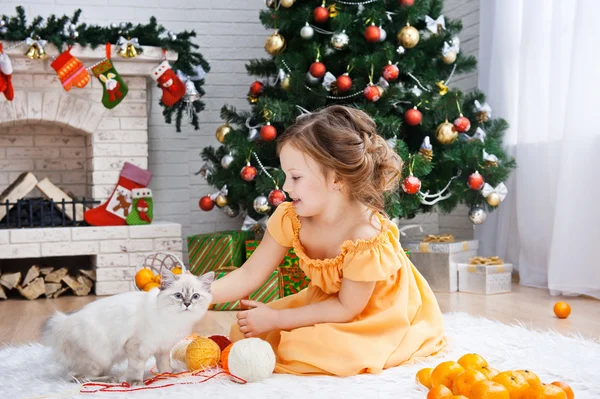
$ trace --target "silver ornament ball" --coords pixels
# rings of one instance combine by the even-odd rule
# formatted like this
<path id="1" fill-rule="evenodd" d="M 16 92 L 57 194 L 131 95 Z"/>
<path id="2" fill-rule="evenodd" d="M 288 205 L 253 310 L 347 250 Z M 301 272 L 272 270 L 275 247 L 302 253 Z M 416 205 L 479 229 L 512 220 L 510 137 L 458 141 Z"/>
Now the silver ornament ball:
<path id="1" fill-rule="evenodd" d="M 72 33 L 72 37 L 75 38 L 77 38 L 79 36 L 79 32 L 77 31 L 76 31 Z"/>
<path id="2" fill-rule="evenodd" d="M 307 72 L 306 75 L 306 82 L 307 82 L 309 86 L 315 87 L 319 85 L 321 81 L 321 79 L 319 78 L 317 78 L 311 75 L 310 72 Z"/>
<path id="3" fill-rule="evenodd" d="M 231 165 L 231 164 L 234 160 L 233 156 L 228 154 L 221 159 L 221 164 L 223 168 L 228 169 Z"/>
<path id="4" fill-rule="evenodd" d="M 379 42 L 382 42 L 386 40 L 387 36 L 387 34 L 385 30 L 381 27 L 380 28 L 380 37 Z"/>
<path id="5" fill-rule="evenodd" d="M 303 39 L 308 40 L 312 39 L 312 38 L 314 35 L 314 29 L 310 26 L 308 22 L 307 22 L 305 26 L 301 29 L 300 34 Z"/>
<path id="6" fill-rule="evenodd" d="M 265 0 L 265 5 L 270 8 L 273 7 L 274 7 L 275 3 L 276 0 Z"/>
<path id="7" fill-rule="evenodd" d="M 252 141 L 256 140 L 259 136 L 259 130 L 255 128 L 251 128 L 248 135 L 248 140 L 251 141 Z"/>
<path id="8" fill-rule="evenodd" d="M 484 223 L 487 217 L 487 214 L 483 208 L 477 205 L 476 205 L 472 207 L 471 208 L 469 212 L 469 218 L 473 224 L 478 225 Z"/>
<path id="9" fill-rule="evenodd" d="M 267 214 L 271 209 L 271 205 L 270 205 L 266 196 L 259 196 L 254 199 L 253 206 L 255 211 L 261 214 Z"/>
<path id="10" fill-rule="evenodd" d="M 6 21 L 2 19 L 1 21 L 0 19 L 0 27 L 4 27 L 6 25 Z"/>
<path id="11" fill-rule="evenodd" d="M 240 212 L 238 207 L 233 207 L 229 205 L 226 205 L 223 209 L 224 213 L 231 218 L 234 218 L 238 216 Z"/>
<path id="12" fill-rule="evenodd" d="M 332 47 L 336 49 L 337 50 L 341 50 L 345 48 L 348 45 L 349 41 L 349 37 L 344 31 L 332 35 L 331 42 Z"/>
<path id="13" fill-rule="evenodd" d="M 112 29 L 116 29 L 118 26 L 118 24 L 116 23 L 111 23 L 110 25 Z"/>

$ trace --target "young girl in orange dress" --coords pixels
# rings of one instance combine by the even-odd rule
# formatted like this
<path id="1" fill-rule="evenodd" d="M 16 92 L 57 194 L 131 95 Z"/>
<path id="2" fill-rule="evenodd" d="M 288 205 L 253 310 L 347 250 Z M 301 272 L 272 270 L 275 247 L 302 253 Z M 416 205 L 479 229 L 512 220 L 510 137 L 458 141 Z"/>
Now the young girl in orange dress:
<path id="1" fill-rule="evenodd" d="M 376 132 L 376 124 L 366 113 L 350 107 L 331 106 L 318 112 L 303 116 L 278 139 L 278 156 L 286 177 L 283 189 L 293 201 L 281 204 L 268 220 L 265 235 L 257 249 L 242 267 L 213 283 L 213 303 L 223 303 L 244 298 L 259 287 L 277 267 L 289 249 L 294 247 L 301 268 L 311 281 L 308 287 L 297 294 L 266 304 L 247 300 L 242 301 L 249 309 L 240 311 L 230 333 L 233 342 L 248 337 L 258 337 L 270 343 L 276 355 L 275 372 L 301 375 L 318 374 L 349 376 L 364 373 L 376 373 L 435 354 L 445 346 L 443 317 L 435 297 L 427 282 L 408 259 L 400 244 L 398 227 L 384 215 L 384 192 L 397 189 L 402 160 Z"/>

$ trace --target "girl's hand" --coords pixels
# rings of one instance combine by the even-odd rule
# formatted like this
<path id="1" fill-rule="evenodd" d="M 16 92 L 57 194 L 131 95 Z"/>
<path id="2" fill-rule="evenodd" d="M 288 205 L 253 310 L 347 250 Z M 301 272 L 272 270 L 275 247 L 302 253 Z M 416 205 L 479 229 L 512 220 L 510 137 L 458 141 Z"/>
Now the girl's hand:
<path id="1" fill-rule="evenodd" d="M 242 305 L 248 306 L 252 309 L 238 312 L 237 317 L 240 330 L 244 335 L 245 338 L 254 337 L 258 336 L 260 334 L 274 330 L 278 328 L 279 320 L 279 311 L 270 307 L 263 303 L 250 300 L 241 300 Z"/>

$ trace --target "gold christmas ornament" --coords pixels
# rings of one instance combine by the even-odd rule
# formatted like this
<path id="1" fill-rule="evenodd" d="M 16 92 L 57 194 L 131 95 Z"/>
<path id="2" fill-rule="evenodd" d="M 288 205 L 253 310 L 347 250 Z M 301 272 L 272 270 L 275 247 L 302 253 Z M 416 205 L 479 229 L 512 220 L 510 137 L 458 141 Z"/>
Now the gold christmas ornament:
<path id="1" fill-rule="evenodd" d="M 453 124 L 446 119 L 445 122 L 441 123 L 436 130 L 436 138 L 441 144 L 448 145 L 453 143 L 458 137 L 458 133 L 455 129 Z"/>
<path id="2" fill-rule="evenodd" d="M 254 104 L 258 101 L 258 97 L 251 95 L 250 96 L 249 94 L 248 99 L 250 102 L 250 103 Z"/>
<path id="3" fill-rule="evenodd" d="M 121 36 L 116 44 L 120 47 L 118 53 L 122 58 L 133 58 L 139 55 L 138 49 L 140 48 L 139 42 L 137 38 L 130 39 L 130 38 L 126 39 Z"/>
<path id="4" fill-rule="evenodd" d="M 455 52 L 451 51 L 449 51 L 449 52 L 444 55 L 443 54 L 442 60 L 447 64 L 451 64 L 455 62 L 457 57 L 457 55 Z"/>
<path id="5" fill-rule="evenodd" d="M 220 208 L 222 208 L 228 205 L 228 201 L 226 197 L 222 194 L 220 194 L 216 197 L 215 202 L 215 204 Z"/>
<path id="6" fill-rule="evenodd" d="M 329 12 L 329 17 L 333 19 L 334 18 L 338 16 L 338 12 L 337 5 L 334 3 L 328 8 Z"/>
<path id="7" fill-rule="evenodd" d="M 282 80 L 281 85 L 282 88 L 287 91 L 290 89 L 290 85 L 291 81 L 290 75 L 286 75 L 284 79 Z"/>
<path id="8" fill-rule="evenodd" d="M 449 86 L 444 85 L 444 81 L 443 80 L 436 83 L 436 84 L 439 89 L 439 94 L 442 96 L 448 93 L 449 88 L 447 87 Z"/>
<path id="9" fill-rule="evenodd" d="M 29 46 L 28 50 L 25 55 L 31 59 L 39 59 L 43 60 L 47 58 L 47 54 L 44 48 L 48 41 L 44 40 L 40 40 L 40 38 L 36 36 L 35 40 L 31 38 L 27 38 L 26 42 Z"/>
<path id="10" fill-rule="evenodd" d="M 432 161 L 433 157 L 433 150 L 422 148 L 420 148 L 419 153 L 420 154 L 426 159 L 430 162 Z"/>
<path id="11" fill-rule="evenodd" d="M 295 0 L 281 0 L 280 3 L 281 6 L 285 8 L 290 8 L 295 2 Z"/>
<path id="12" fill-rule="evenodd" d="M 267 38 L 264 48 L 269 54 L 275 56 L 281 53 L 284 49 L 286 44 L 283 36 L 278 33 L 278 30 L 275 30 L 274 33 Z"/>
<path id="13" fill-rule="evenodd" d="M 226 136 L 230 133 L 231 129 L 231 128 L 228 124 L 224 124 L 219 127 L 216 131 L 216 136 L 217 140 L 221 143 L 224 143 L 225 141 Z"/>
<path id="14" fill-rule="evenodd" d="M 500 195 L 494 192 L 495 193 L 493 193 L 486 197 L 486 200 L 489 205 L 493 207 L 497 207 L 501 202 L 501 198 Z"/>
<path id="15" fill-rule="evenodd" d="M 404 48 L 411 48 L 415 47 L 418 43 L 420 39 L 419 31 L 415 28 L 411 26 L 407 22 L 407 25 L 401 29 L 397 35 L 397 39 Z"/>

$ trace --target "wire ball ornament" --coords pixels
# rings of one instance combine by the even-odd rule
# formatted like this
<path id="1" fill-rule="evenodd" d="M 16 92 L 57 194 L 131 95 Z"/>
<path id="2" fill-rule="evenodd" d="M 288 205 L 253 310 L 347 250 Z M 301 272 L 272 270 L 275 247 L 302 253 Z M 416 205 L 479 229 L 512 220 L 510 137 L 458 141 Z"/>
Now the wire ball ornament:
<path id="1" fill-rule="evenodd" d="M 147 255 L 136 267 L 134 276 L 133 277 L 135 289 L 139 291 L 144 290 L 136 284 L 136 276 L 140 270 L 145 269 L 151 270 L 155 276 L 160 276 L 164 269 L 172 271 L 177 267 L 181 269 L 181 274 L 186 273 L 187 270 L 182 260 L 175 254 L 168 252 L 156 252 Z"/>

